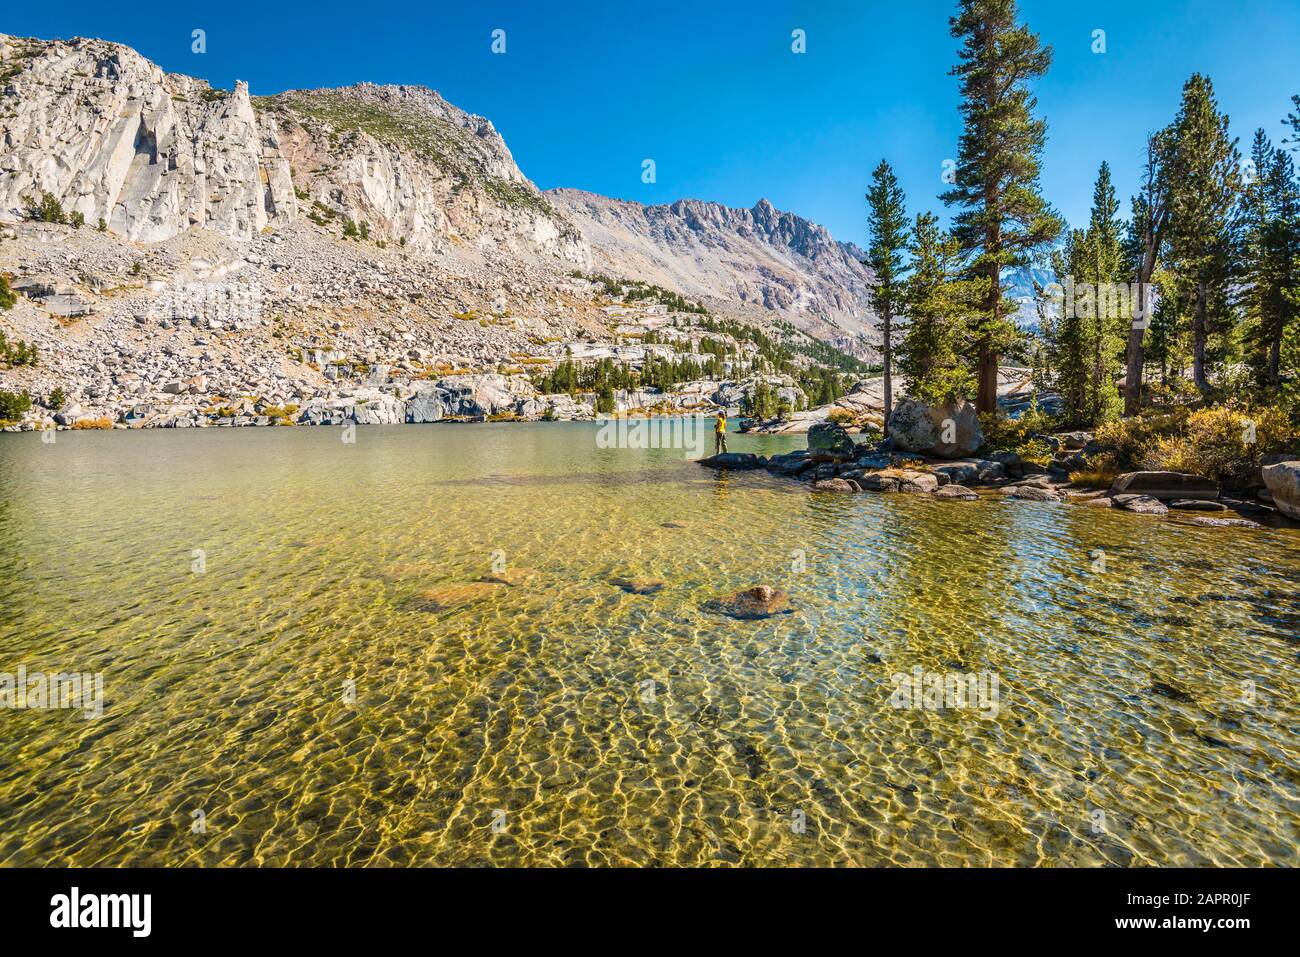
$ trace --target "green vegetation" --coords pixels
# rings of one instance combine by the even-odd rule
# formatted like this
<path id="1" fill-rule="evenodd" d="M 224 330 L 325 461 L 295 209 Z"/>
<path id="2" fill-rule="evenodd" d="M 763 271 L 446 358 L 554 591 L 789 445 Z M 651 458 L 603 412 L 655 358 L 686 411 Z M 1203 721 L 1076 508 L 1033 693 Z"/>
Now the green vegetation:
<path id="1" fill-rule="evenodd" d="M 921 401 L 936 404 L 969 397 L 974 392 L 974 377 L 962 353 L 984 280 L 963 278 L 958 240 L 939 228 L 937 218 L 929 213 L 920 213 L 916 219 L 913 234 L 911 274 L 906 285 L 905 309 L 909 322 L 900 350 L 900 371 L 908 378 L 908 395 Z"/>
<path id="2" fill-rule="evenodd" d="M 869 208 L 868 225 L 870 244 L 866 264 L 872 269 L 876 281 L 871 288 L 871 303 L 881 323 L 883 368 L 883 401 L 886 426 L 892 407 L 892 366 L 896 317 L 903 309 L 905 293 L 904 272 L 905 266 L 903 254 L 908 244 L 908 233 L 904 194 L 890 165 L 883 159 L 873 173 L 872 184 L 866 196 Z"/>
<path id="3" fill-rule="evenodd" d="M 677 293 L 659 286 L 639 280 L 613 278 L 605 275 L 596 273 L 588 274 L 576 270 L 570 273 L 572 277 L 586 280 L 600 285 L 602 293 L 609 298 L 629 303 L 634 302 L 654 302 L 665 306 L 671 311 L 708 315 L 708 310 L 698 303 L 688 300 Z"/>
<path id="4" fill-rule="evenodd" d="M 0 363 L 8 367 L 35 366 L 40 362 L 37 347 L 22 340 L 15 343 L 9 341 L 4 333 L 0 330 Z"/>
<path id="5" fill-rule="evenodd" d="M 968 323 L 977 379 L 977 411 L 988 414 L 996 410 L 998 356 L 1016 339 L 1015 327 L 1009 320 L 1010 304 L 1004 300 L 1001 278 L 1003 268 L 1026 264 L 1031 253 L 1054 241 L 1063 224 L 1040 193 L 1039 172 L 1046 131 L 1046 122 L 1031 115 L 1035 102 L 1027 83 L 1047 73 L 1053 52 L 1020 22 L 1015 0 L 960 0 L 957 15 L 950 20 L 951 35 L 962 41 L 959 64 L 952 70 L 961 83 L 963 130 L 951 188 L 940 197 L 948 205 L 957 207 L 951 232 L 969 263 L 971 275 L 985 277 L 979 302 Z"/>
<path id="6" fill-rule="evenodd" d="M 32 405 L 31 396 L 26 392 L 16 392 L 0 390 L 0 421 L 14 421 L 19 419 L 29 411 Z"/>
<path id="7" fill-rule="evenodd" d="M 17 296 L 9 284 L 7 276 L 0 274 L 0 309 L 6 310 L 11 310 L 17 301 Z"/>
<path id="8" fill-rule="evenodd" d="M 58 411 L 67 403 L 67 396 L 65 391 L 60 387 L 55 387 L 50 393 L 45 404 L 47 408 L 53 411 Z"/>
<path id="9" fill-rule="evenodd" d="M 1115 384 L 1121 365 L 1122 346 L 1132 313 L 1118 304 L 1103 303 L 1099 296 L 1096 300 L 1074 303 L 1074 308 L 1066 308 L 1049 331 L 1049 353 L 1055 369 L 1055 381 L 1067 413 L 1066 425 L 1085 425 L 1106 421 L 1119 415 L 1121 402 Z M 1058 284 L 1088 283 L 1092 289 L 1113 288 L 1121 280 L 1124 254 L 1121 243 L 1122 228 L 1108 164 L 1102 162 L 1096 183 L 1090 224 L 1087 230 L 1072 230 L 1062 249 L 1052 255 Z"/>
<path id="10" fill-rule="evenodd" d="M 454 190 L 475 183 L 497 201 L 510 206 L 530 208 L 549 215 L 555 212 L 544 197 L 524 185 L 504 180 L 487 172 L 483 163 L 485 148 L 470 131 L 425 111 L 367 102 L 345 93 L 329 91 L 300 91 L 253 99 L 254 106 L 262 111 L 286 112 L 327 125 L 336 133 L 336 145 L 341 145 L 350 134 L 364 133 L 381 142 L 401 148 L 435 163 L 455 180 Z"/>
<path id="11" fill-rule="evenodd" d="M 67 224 L 68 220 L 61 203 L 52 193 L 44 192 L 39 202 L 29 208 L 28 213 L 29 218 L 36 221 L 55 224 Z"/>

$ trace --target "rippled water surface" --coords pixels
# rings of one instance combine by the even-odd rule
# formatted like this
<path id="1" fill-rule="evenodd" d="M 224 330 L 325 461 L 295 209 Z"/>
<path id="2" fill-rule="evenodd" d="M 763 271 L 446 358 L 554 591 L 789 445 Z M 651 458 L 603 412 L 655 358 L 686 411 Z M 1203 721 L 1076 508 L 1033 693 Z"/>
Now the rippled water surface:
<path id="1" fill-rule="evenodd" d="M 71 710 L 0 710 L 0 864 L 250 864 L 1295 865 L 1299 833 L 1300 530 L 1209 529 L 1122 513 L 1030 502 L 942 502 L 911 496 L 810 494 L 805 485 L 756 473 L 717 476 L 670 450 L 600 450 L 588 423 L 360 428 L 353 446 L 331 428 L 157 432 L 0 436 L 0 670 L 103 672 L 104 716 L 92 721 Z M 924 671 L 998 678 L 997 712 L 891 707 L 892 674 Z M 706 601 L 762 581 L 790 592 L 793 612 L 763 621 L 736 621 L 704 609 Z M 732 450 L 784 451 L 802 439 L 736 437 Z M 610 584 L 617 577 L 663 580 L 660 591 L 634 595 Z M 503 567 L 510 584 L 468 586 Z"/>

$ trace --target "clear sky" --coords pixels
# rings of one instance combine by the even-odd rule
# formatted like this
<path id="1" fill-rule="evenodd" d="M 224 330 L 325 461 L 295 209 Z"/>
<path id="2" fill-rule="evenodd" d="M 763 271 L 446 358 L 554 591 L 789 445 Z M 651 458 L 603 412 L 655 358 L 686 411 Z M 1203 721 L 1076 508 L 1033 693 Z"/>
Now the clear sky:
<path id="1" fill-rule="evenodd" d="M 665 202 L 686 196 L 749 207 L 761 197 L 825 225 L 840 239 L 865 240 L 864 194 L 871 168 L 884 156 L 896 167 L 912 212 L 924 207 L 938 212 L 943 161 L 954 157 L 960 129 L 956 79 L 948 74 L 958 49 L 946 26 L 953 0 L 823 0 L 816 2 L 681 0 L 563 2 L 468 0 L 454 2 L 205 4 L 46 0 L 40 3 L 9 3 L 0 17 L 0 32 L 44 37 L 96 36 L 129 44 L 169 71 L 189 73 L 228 89 L 236 78 L 248 80 L 255 95 L 363 81 L 426 84 L 463 109 L 489 117 L 501 131 L 523 171 L 541 187 L 570 186 L 644 202 Z M 1050 129 L 1043 180 L 1046 196 L 1075 224 L 1086 220 L 1097 165 L 1107 159 L 1124 198 L 1136 187 L 1145 134 L 1173 118 L 1183 81 L 1194 71 L 1207 72 L 1243 146 L 1260 125 L 1278 142 L 1292 94 L 1300 93 L 1300 7 L 1298 0 L 1082 0 L 1020 0 L 1023 18 L 1055 49 L 1055 65 L 1036 90 Z M 206 30 L 207 53 L 191 53 L 191 30 Z M 792 30 L 806 31 L 806 54 L 792 53 Z M 642 161 L 655 160 L 657 182 L 642 183 Z M 506 54 L 491 52 L 494 29 L 505 30 Z M 1105 53 L 1093 53 L 1093 30 L 1105 30 Z"/>

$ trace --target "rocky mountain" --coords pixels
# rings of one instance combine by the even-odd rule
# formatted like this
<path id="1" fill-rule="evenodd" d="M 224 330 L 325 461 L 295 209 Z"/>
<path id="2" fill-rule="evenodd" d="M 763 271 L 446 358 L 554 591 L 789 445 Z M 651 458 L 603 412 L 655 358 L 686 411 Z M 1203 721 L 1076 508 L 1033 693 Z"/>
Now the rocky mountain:
<path id="1" fill-rule="evenodd" d="M 360 85 L 251 97 L 246 83 L 221 91 L 196 78 L 167 73 L 127 46 L 94 39 L 48 41 L 0 35 L 0 271 L 21 294 L 15 308 L 0 311 L 0 333 L 37 347 L 40 363 L 0 361 L 0 389 L 46 394 L 60 387 L 82 408 L 111 416 L 199 422 L 203 395 L 214 410 L 234 408 L 214 400 L 257 395 L 275 406 L 341 401 L 356 386 L 410 392 L 410 383 L 468 375 L 528 376 L 574 356 L 615 357 L 636 367 L 647 351 L 675 349 L 636 346 L 637 338 L 698 322 L 700 309 L 759 328 L 810 362 L 824 361 L 809 336 L 861 356 L 872 332 L 860 251 L 834 241 L 823 228 L 761 201 L 749 211 L 689 200 L 653 208 L 566 190 L 543 193 L 525 177 L 490 120 L 463 112 L 426 87 Z M 635 297 L 611 292 L 607 277 L 634 281 Z M 680 332 L 681 349 L 699 349 L 700 335 Z M 185 415 L 167 415 L 177 396 L 188 397 Z M 752 349 L 751 337 L 739 336 L 732 345 Z"/>
<path id="2" fill-rule="evenodd" d="M 851 244 L 836 242 L 825 228 L 789 212 L 780 211 L 764 198 L 749 209 L 736 209 L 698 200 L 682 200 L 666 205 L 645 205 L 570 189 L 555 189 L 546 194 L 581 231 L 591 245 L 596 268 L 636 275 L 716 306 L 778 313 L 821 339 L 836 340 L 846 347 L 875 334 L 874 319 L 867 302 L 871 272 L 862 263 L 864 252 Z"/>

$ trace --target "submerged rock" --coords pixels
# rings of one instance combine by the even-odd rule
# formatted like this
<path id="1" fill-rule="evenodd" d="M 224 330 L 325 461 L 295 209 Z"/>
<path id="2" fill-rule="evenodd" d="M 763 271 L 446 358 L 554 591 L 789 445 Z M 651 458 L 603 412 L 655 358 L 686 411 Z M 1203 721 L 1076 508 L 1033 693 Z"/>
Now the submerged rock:
<path id="1" fill-rule="evenodd" d="M 1259 523 L 1243 518 L 1230 518 L 1198 515 L 1187 519 L 1188 523 L 1210 527 L 1231 527 L 1260 528 Z"/>
<path id="2" fill-rule="evenodd" d="M 610 579 L 610 583 L 626 592 L 642 595 L 654 594 L 666 587 L 666 582 L 657 579 L 639 578 L 615 577 Z"/>
<path id="3" fill-rule="evenodd" d="M 412 597 L 412 604 L 421 610 L 436 612 L 458 608 L 487 598 L 498 593 L 504 586 L 498 583 L 478 582 L 476 583 L 446 584 L 432 587 L 421 591 Z"/>
<path id="4" fill-rule="evenodd" d="M 734 618 L 749 620 L 766 618 L 789 611 L 789 596 L 784 592 L 766 585 L 757 585 L 730 596 L 711 600 L 703 604 L 706 610 L 727 615 Z"/>
<path id="5" fill-rule="evenodd" d="M 503 585 L 513 587 L 519 587 L 536 578 L 539 574 L 535 569 L 521 567 L 507 569 L 501 572 L 496 572 L 480 576 L 479 583 Z"/>
<path id="6" fill-rule="evenodd" d="M 1169 508 L 1177 510 L 1215 512 L 1227 511 L 1227 507 L 1219 502 L 1199 499 L 1179 499 L 1169 502 Z"/>

